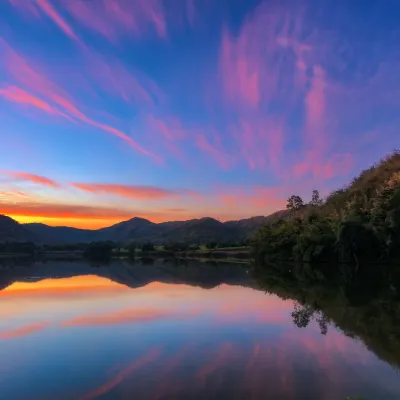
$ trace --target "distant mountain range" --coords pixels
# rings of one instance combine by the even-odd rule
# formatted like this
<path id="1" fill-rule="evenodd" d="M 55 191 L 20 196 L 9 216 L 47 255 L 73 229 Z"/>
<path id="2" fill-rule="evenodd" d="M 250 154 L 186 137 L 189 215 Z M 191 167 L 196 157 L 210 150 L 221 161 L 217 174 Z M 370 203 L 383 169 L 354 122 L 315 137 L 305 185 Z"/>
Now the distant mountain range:
<path id="1" fill-rule="evenodd" d="M 235 221 L 221 222 L 209 217 L 184 221 L 175 221 L 159 223 L 154 223 L 148 220 L 136 217 L 119 223 L 112 226 L 96 230 L 89 230 L 66 227 L 54 227 L 39 223 L 21 224 L 9 217 L 0 214 L 0 242 L 9 241 L 31 241 L 37 243 L 55 244 L 100 241 L 110 240 L 112 241 L 129 242 L 133 241 L 141 243 L 150 242 L 156 244 L 161 244 L 177 242 L 201 244 L 213 241 L 218 242 L 240 241 L 248 238 L 262 225 L 276 222 L 287 215 L 287 211 L 279 211 L 267 216 L 259 216 Z"/>

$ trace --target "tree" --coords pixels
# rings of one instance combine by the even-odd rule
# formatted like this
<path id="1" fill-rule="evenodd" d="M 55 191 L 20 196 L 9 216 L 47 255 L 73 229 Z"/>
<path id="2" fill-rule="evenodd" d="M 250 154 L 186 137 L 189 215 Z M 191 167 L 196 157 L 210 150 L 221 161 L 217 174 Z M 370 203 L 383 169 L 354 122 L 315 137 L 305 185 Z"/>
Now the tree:
<path id="1" fill-rule="evenodd" d="M 112 254 L 113 246 L 114 245 L 110 242 L 93 242 L 85 249 L 84 253 L 84 257 L 96 261 L 105 261 L 110 259 Z"/>
<path id="2" fill-rule="evenodd" d="M 128 247 L 128 257 L 133 260 L 134 259 L 135 259 L 136 248 L 136 244 L 134 243 L 130 243 Z"/>
<path id="3" fill-rule="evenodd" d="M 150 252 L 155 250 L 154 245 L 151 243 L 149 242 L 142 245 L 142 252 Z"/>
<path id="4" fill-rule="evenodd" d="M 294 212 L 300 209 L 304 206 L 304 203 L 301 197 L 297 195 L 293 195 L 289 198 L 288 198 L 286 207 L 289 211 Z"/>
<path id="5" fill-rule="evenodd" d="M 313 190 L 312 194 L 312 198 L 310 204 L 314 206 L 320 206 L 324 203 L 323 202 L 322 198 L 321 198 L 318 190 Z"/>
<path id="6" fill-rule="evenodd" d="M 217 243 L 215 242 L 210 242 L 205 245 L 207 249 L 215 249 L 217 247 Z"/>

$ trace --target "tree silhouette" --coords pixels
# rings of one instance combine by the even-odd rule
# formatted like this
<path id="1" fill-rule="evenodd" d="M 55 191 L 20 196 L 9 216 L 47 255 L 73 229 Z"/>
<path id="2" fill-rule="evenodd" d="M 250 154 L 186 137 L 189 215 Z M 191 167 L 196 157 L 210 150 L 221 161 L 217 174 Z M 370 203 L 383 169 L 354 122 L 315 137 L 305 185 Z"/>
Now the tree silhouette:
<path id="1" fill-rule="evenodd" d="M 286 207 L 289 211 L 294 212 L 300 209 L 304 206 L 304 203 L 301 197 L 297 195 L 293 195 L 289 198 L 288 198 Z"/>
<path id="2" fill-rule="evenodd" d="M 310 204 L 314 206 L 319 206 L 323 204 L 323 202 L 322 198 L 321 198 L 318 190 L 313 190 L 312 194 L 312 198 Z"/>

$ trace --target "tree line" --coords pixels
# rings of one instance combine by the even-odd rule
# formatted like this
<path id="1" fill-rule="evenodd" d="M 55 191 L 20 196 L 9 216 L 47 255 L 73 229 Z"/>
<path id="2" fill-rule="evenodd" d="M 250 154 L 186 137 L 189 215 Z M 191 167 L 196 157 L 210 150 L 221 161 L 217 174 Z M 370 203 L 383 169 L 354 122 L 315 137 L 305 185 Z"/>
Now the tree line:
<path id="1" fill-rule="evenodd" d="M 264 261 L 274 258 L 286 260 L 312 262 L 335 261 L 358 264 L 362 261 L 366 262 L 377 261 L 389 261 L 400 257 L 400 152 L 396 151 L 370 168 L 364 171 L 346 187 L 331 193 L 324 201 L 317 190 L 313 191 L 310 202 L 306 204 L 300 196 L 294 195 L 288 199 L 286 216 L 275 224 L 263 226 L 255 235 L 252 243 L 257 260 Z"/>

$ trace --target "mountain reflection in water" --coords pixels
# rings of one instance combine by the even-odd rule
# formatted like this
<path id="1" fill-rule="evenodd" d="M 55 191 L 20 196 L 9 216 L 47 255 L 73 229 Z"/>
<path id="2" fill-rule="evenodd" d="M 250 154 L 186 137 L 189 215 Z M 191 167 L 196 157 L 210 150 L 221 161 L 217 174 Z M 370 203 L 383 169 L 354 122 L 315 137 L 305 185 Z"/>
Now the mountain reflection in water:
<path id="1" fill-rule="evenodd" d="M 216 264 L 195 262 L 176 263 L 159 260 L 152 265 L 117 263 L 107 267 L 92 267 L 84 263 L 52 262 L 0 271 L 0 399 L 178 399 L 183 398 L 270 399 L 343 399 L 347 396 L 359 396 L 368 399 L 400 399 L 400 381 L 395 367 L 399 354 L 392 354 L 390 360 L 375 342 L 379 340 L 369 332 L 350 332 L 351 322 L 357 330 L 363 327 L 357 319 L 359 315 L 376 314 L 364 304 L 357 307 L 334 303 L 328 295 L 322 309 L 307 303 L 288 290 L 284 294 L 275 289 L 284 300 L 272 293 L 275 285 L 268 286 L 263 278 L 255 280 L 245 266 L 226 263 Z M 392 351 L 400 341 L 395 328 L 386 326 L 394 335 L 380 339 L 390 342 Z M 348 325 L 341 326 L 344 315 Z M 389 324 L 387 319 L 379 322 Z"/>

